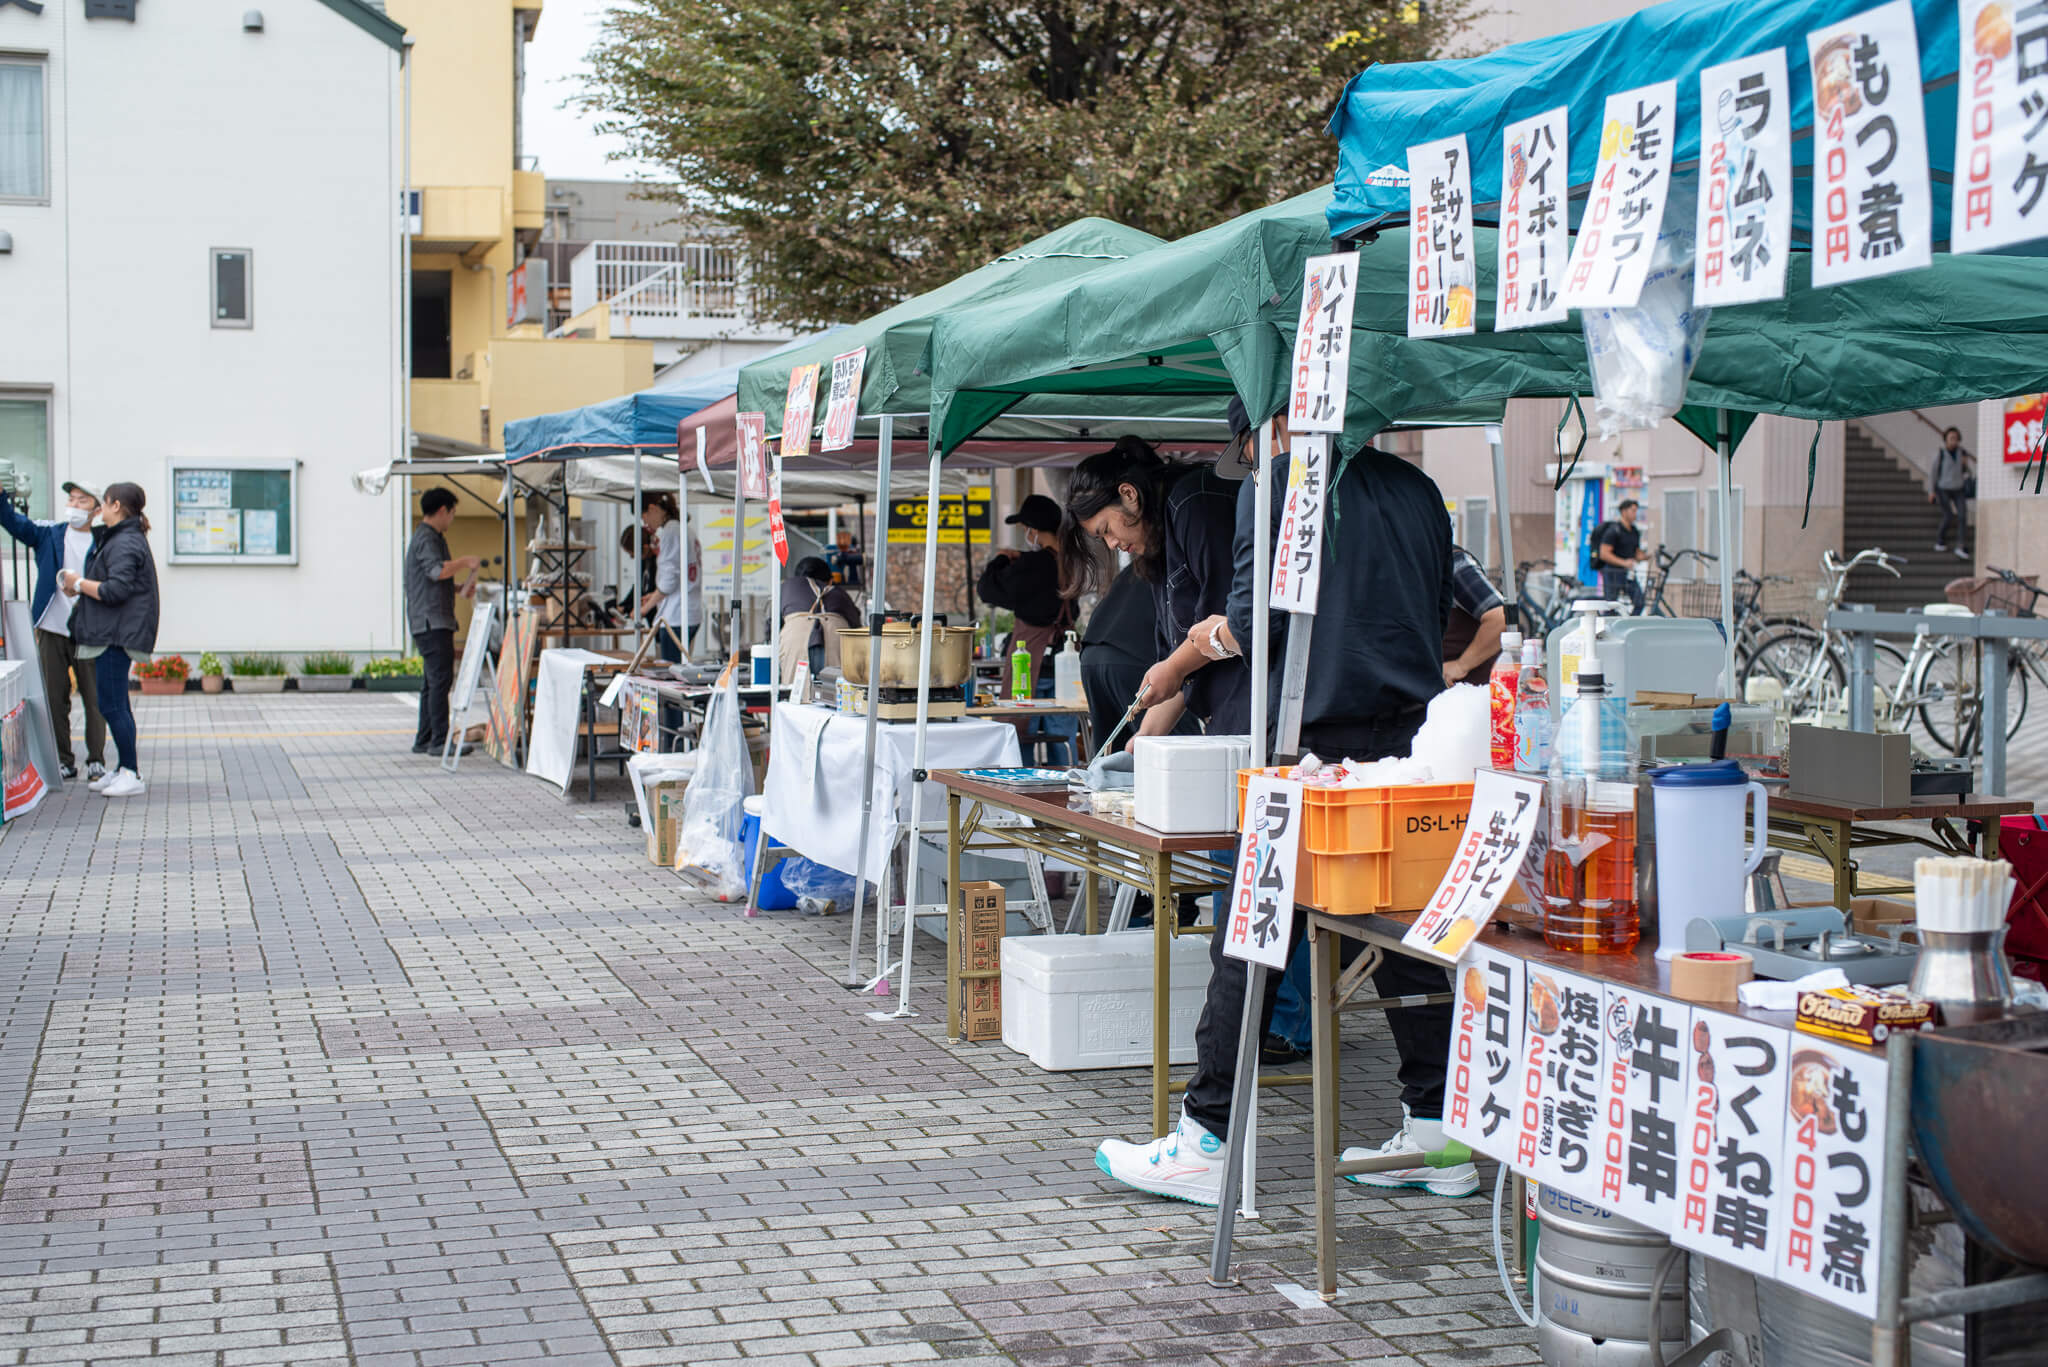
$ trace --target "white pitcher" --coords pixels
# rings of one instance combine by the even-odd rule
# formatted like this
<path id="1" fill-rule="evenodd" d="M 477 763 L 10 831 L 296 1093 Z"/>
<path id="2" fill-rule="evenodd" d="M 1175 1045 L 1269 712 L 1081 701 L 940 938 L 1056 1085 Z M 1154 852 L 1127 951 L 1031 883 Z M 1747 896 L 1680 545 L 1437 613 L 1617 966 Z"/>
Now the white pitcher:
<path id="1" fill-rule="evenodd" d="M 1685 949 L 1686 928 L 1693 919 L 1736 916 L 1744 912 L 1744 884 L 1768 850 L 1768 808 L 1766 792 L 1760 784 L 1747 779 L 1736 760 L 1720 760 L 1709 763 L 1668 767 L 1651 773 L 1654 806 L 1658 908 L 1658 959 L 1667 961 Z M 1748 849 L 1743 844 L 1744 806 L 1754 796 Z"/>

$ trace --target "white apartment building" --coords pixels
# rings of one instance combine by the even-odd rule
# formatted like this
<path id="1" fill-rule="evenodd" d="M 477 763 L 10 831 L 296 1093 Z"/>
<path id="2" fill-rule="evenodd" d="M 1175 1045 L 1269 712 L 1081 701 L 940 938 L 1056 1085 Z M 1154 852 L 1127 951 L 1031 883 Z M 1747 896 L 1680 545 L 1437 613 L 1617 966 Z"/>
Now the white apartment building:
<path id="1" fill-rule="evenodd" d="M 0 456 L 29 478 L 33 515 L 49 518 L 58 483 L 132 480 L 144 486 L 163 591 L 162 651 L 392 651 L 405 648 L 398 562 L 408 529 L 400 501 L 357 496 L 348 474 L 399 455 L 405 381 L 401 332 L 402 30 L 376 6 L 355 0 L 0 0 L 0 315 Z M 9 581 L 6 592 L 25 597 L 33 586 Z"/>

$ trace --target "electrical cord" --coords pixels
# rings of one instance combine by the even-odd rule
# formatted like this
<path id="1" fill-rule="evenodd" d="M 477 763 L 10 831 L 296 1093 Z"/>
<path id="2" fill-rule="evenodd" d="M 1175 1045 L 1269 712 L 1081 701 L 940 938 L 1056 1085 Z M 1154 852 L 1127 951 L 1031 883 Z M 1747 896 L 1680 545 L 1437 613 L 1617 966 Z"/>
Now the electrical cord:
<path id="1" fill-rule="evenodd" d="M 1538 1274 L 1534 1259 L 1529 1262 L 1528 1275 L 1532 1308 L 1526 1310 L 1514 1289 L 1506 1265 L 1501 1240 L 1501 1220 L 1502 1200 L 1509 1168 L 1504 1162 L 1498 1168 L 1492 1203 L 1492 1245 L 1495 1264 L 1502 1290 L 1521 1323 L 1526 1327 L 1535 1328 L 1538 1321 L 1533 1309 L 1540 1303 L 1538 1287 Z"/>

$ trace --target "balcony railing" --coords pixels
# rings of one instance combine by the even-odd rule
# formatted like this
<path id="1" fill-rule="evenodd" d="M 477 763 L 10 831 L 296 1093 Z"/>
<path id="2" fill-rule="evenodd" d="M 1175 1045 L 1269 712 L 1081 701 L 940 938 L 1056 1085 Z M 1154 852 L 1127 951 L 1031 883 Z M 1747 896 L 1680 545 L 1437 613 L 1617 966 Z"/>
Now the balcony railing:
<path id="1" fill-rule="evenodd" d="M 598 240 L 572 259 L 570 270 L 572 316 L 602 303 L 608 306 L 613 337 L 698 338 L 743 336 L 758 332 L 752 316 L 752 296 L 744 254 L 736 245 L 716 242 L 665 244 Z"/>

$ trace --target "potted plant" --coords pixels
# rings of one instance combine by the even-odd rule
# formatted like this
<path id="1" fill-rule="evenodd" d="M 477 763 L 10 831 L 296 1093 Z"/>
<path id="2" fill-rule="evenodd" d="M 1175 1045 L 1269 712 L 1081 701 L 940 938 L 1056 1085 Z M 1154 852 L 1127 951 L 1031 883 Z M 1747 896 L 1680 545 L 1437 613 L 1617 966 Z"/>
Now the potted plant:
<path id="1" fill-rule="evenodd" d="M 354 662 L 348 654 L 334 652 L 319 652 L 302 656 L 299 669 L 295 676 L 298 689 L 303 692 L 337 692 L 346 691 L 353 687 Z"/>
<path id="2" fill-rule="evenodd" d="M 367 691 L 394 692 L 418 692 L 423 687 L 423 659 L 415 654 L 401 657 L 384 657 L 371 659 L 364 664 L 361 671 Z"/>
<path id="3" fill-rule="evenodd" d="M 223 691 L 225 667 L 220 656 L 216 652 L 208 651 L 201 654 L 198 666 L 202 690 L 209 694 L 218 694 Z"/>
<path id="4" fill-rule="evenodd" d="M 159 696 L 184 693 L 189 672 L 189 662 L 178 654 L 155 657 L 135 665 L 135 672 L 140 681 L 142 694 Z"/>
<path id="5" fill-rule="evenodd" d="M 236 693 L 278 693 L 283 691 L 286 674 L 285 663 L 278 655 L 258 654 L 237 654 L 229 659 Z"/>

